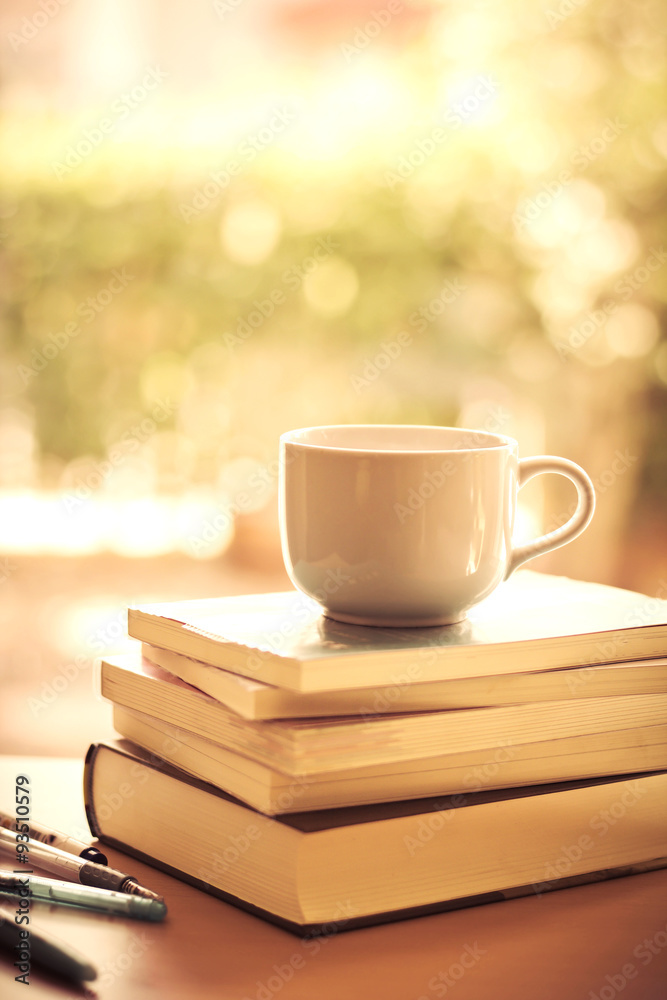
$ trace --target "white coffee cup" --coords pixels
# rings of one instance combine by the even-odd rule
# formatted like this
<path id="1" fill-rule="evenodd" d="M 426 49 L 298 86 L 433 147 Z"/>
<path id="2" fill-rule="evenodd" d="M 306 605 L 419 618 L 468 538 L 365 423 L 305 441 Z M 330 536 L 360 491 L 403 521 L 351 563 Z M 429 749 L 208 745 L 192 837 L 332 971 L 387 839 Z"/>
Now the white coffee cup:
<path id="1" fill-rule="evenodd" d="M 298 589 L 319 603 L 328 617 L 355 624 L 389 626 L 426 626 L 456 623 L 524 562 L 574 539 L 585 529 L 594 513 L 595 497 L 592 481 L 578 465 L 564 458 L 542 456 L 518 460 L 518 443 L 512 438 L 480 431 L 436 426 L 388 425 L 337 425 L 294 430 L 281 435 L 280 494 L 280 524 L 283 555 L 290 578 Z M 574 481 L 579 499 L 575 512 L 563 526 L 522 545 L 511 544 L 518 489 L 540 473 L 558 473 Z"/>

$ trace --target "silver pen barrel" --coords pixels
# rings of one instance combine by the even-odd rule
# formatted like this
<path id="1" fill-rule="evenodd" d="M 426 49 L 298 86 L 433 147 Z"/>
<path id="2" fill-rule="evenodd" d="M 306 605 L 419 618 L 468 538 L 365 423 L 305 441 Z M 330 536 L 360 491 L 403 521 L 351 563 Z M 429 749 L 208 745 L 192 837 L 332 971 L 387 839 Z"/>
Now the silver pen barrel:
<path id="1" fill-rule="evenodd" d="M 166 905 L 161 901 L 139 897 L 105 889 L 97 889 L 84 885 L 45 878 L 33 875 L 20 876 L 12 873 L 0 873 L 0 892 L 54 903 L 75 905 L 123 916 L 154 921 L 161 921 L 167 913 Z"/>

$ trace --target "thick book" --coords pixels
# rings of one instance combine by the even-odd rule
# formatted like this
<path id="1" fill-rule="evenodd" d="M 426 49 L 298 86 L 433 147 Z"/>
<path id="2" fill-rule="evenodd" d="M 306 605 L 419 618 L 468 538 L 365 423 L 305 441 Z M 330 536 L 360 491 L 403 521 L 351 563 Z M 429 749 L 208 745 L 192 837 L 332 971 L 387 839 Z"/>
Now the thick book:
<path id="1" fill-rule="evenodd" d="M 396 675 L 390 686 L 318 692 L 301 692 L 266 684 L 172 651 L 145 644 L 140 647 L 143 657 L 196 688 L 208 694 L 245 718 L 252 719 L 294 718 L 353 714 L 364 715 L 455 708 L 482 707 L 532 702 L 645 694 L 667 694 L 667 658 L 584 666 L 514 674 L 506 674 L 420 683 L 407 673 Z"/>
<path id="2" fill-rule="evenodd" d="M 413 681 L 439 681 L 652 658 L 664 656 L 667 642 L 667 602 L 633 592 L 524 570 L 517 573 L 469 613 L 465 620 L 453 625 L 423 628 L 384 628 L 344 624 L 325 617 L 318 606 L 297 591 L 131 607 L 128 611 L 128 634 L 155 647 L 167 649 L 269 684 L 304 692 L 333 691 L 396 684 L 396 675 L 408 671 Z"/>
<path id="3" fill-rule="evenodd" d="M 181 680 L 129 653 L 101 659 L 101 694 L 113 703 L 171 724 L 292 775 L 314 775 L 332 770 L 413 760 L 444 754 L 489 749 L 509 743 L 519 744 L 628 729 L 662 725 L 667 717 L 667 694 L 556 701 L 485 708 L 377 715 L 369 717 L 350 716 L 286 720 L 247 720 Z"/>
<path id="4" fill-rule="evenodd" d="M 321 933 L 322 927 L 341 929 L 503 899 L 664 866 L 667 862 L 667 773 L 639 775 L 516 789 L 506 793 L 487 791 L 437 799 L 267 817 L 213 787 L 121 744 L 93 744 L 87 753 L 84 778 L 85 803 L 91 832 L 104 842 L 300 934 Z"/>
<path id="5" fill-rule="evenodd" d="M 583 778 L 667 769 L 667 725 L 516 745 L 509 744 L 466 753 L 454 753 L 407 762 L 342 770 L 295 777 L 160 720 L 115 706 L 113 716 L 115 731 L 138 746 L 191 775 L 216 786 L 267 815 L 463 793 L 486 788 L 505 788 Z"/>

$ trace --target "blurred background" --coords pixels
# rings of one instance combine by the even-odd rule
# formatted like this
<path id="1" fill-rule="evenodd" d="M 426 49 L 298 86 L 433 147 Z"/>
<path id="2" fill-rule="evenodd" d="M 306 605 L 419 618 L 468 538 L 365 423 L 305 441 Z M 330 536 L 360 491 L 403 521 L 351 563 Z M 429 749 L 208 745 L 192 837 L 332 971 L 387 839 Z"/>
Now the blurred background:
<path id="1" fill-rule="evenodd" d="M 288 428 L 334 422 L 429 423 L 481 428 L 517 437 L 522 454 L 566 455 L 586 468 L 597 485 L 599 510 L 582 538 L 534 563 L 533 567 L 667 597 L 667 368 L 666 309 L 667 9 L 661 0 L 481 0 L 465 4 L 394 0 L 5 0 L 0 17 L 0 255 L 2 314 L 0 433 L 0 578 L 2 647 L 0 751 L 83 755 L 89 740 L 111 735 L 110 711 L 94 694 L 94 659 L 104 648 L 123 648 L 127 603 L 287 588 L 275 523 L 278 435 Z M 516 534 L 525 537 L 561 524 L 573 508 L 569 483 L 554 476 L 524 489 Z"/>

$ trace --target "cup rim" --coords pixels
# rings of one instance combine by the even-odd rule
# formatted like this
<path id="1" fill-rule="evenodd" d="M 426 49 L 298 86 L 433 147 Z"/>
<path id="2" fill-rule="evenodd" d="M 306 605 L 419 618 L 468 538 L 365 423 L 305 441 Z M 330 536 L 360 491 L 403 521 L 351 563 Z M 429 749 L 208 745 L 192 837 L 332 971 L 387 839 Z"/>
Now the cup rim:
<path id="1" fill-rule="evenodd" d="M 362 454 L 422 455 L 431 454 L 458 454 L 480 451 L 487 452 L 496 451 L 519 446 L 515 438 L 484 430 L 440 425 L 406 424 L 346 424 L 316 425 L 283 432 L 280 436 L 280 444 L 293 446 L 313 451 L 340 452 Z M 432 432 L 442 430 L 459 432 L 462 436 L 471 435 L 474 443 L 456 447 L 437 446 L 421 448 L 398 447 L 380 448 L 369 446 L 354 446 L 341 443 L 333 444 L 300 440 L 297 435 L 307 435 L 313 432 L 348 430 L 372 430 L 384 429 L 391 431 L 412 430 Z"/>

